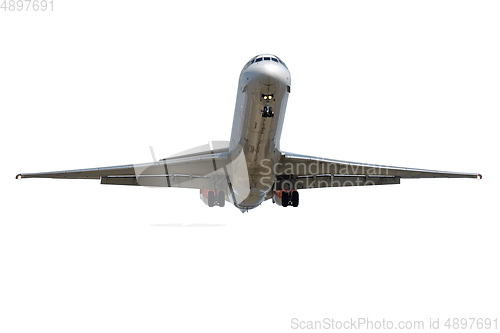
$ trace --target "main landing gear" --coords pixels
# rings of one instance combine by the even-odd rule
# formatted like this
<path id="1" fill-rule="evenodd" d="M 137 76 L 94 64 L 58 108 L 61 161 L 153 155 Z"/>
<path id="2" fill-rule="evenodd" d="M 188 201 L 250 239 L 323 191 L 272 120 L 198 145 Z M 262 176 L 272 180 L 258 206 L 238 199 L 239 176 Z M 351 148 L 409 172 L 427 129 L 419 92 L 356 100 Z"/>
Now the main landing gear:
<path id="1" fill-rule="evenodd" d="M 299 194 L 297 190 L 294 190 L 290 191 L 283 191 L 281 201 L 282 199 L 282 206 L 285 207 L 291 205 L 294 207 L 298 207 L 299 203 Z"/>
<path id="2" fill-rule="evenodd" d="M 224 191 L 220 190 L 220 192 L 219 190 L 216 196 L 215 191 L 209 191 L 207 195 L 208 195 L 207 200 L 208 198 L 208 206 L 211 207 L 217 205 L 220 207 L 224 207 L 225 203 L 225 195 Z"/>

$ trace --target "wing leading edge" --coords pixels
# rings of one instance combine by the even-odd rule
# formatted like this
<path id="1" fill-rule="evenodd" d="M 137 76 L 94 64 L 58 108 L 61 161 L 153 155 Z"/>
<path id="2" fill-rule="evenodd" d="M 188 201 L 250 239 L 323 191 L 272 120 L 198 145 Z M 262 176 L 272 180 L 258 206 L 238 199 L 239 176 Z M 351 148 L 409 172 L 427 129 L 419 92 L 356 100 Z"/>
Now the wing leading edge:
<path id="1" fill-rule="evenodd" d="M 164 159 L 157 162 L 148 163 L 96 168 L 70 170 L 50 172 L 34 173 L 26 173 L 18 174 L 15 178 L 44 178 L 67 179 L 100 179 L 102 184 L 131 185 L 173 187 L 205 189 L 214 187 L 216 183 L 226 178 L 225 166 L 229 163 L 228 152 L 221 150 L 217 151 L 210 151 Z"/>
<path id="2" fill-rule="evenodd" d="M 387 166 L 372 164 L 360 163 L 328 159 L 290 153 L 283 153 L 275 171 L 277 176 L 276 188 L 281 189 L 291 189 L 351 186 L 399 184 L 401 178 L 482 178 L 481 174 L 473 173 L 462 173 L 441 171 Z"/>

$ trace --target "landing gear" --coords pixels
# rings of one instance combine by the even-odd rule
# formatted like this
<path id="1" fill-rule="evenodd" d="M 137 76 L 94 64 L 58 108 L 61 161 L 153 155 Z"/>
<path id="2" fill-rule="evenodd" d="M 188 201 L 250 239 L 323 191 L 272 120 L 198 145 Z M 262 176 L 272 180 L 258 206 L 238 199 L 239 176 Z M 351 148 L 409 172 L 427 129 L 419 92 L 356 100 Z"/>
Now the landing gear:
<path id="1" fill-rule="evenodd" d="M 298 207 L 299 203 L 299 194 L 297 190 L 294 190 L 290 191 L 283 191 L 282 194 L 281 200 L 283 201 L 281 202 L 283 207 L 287 207 L 287 206 L 291 205 L 294 207 Z"/>
<path id="2" fill-rule="evenodd" d="M 289 192 L 287 191 L 283 191 L 282 194 L 282 205 L 283 207 L 287 207 L 289 203 Z"/>
<path id="3" fill-rule="evenodd" d="M 209 207 L 219 206 L 220 207 L 224 207 L 225 205 L 225 192 L 221 190 L 220 191 L 208 190 L 201 190 L 201 197 L 204 201 Z M 206 202 L 205 200 L 206 197 Z"/>
<path id="4" fill-rule="evenodd" d="M 208 205 L 209 207 L 213 207 L 215 203 L 215 195 L 214 191 L 209 191 L 208 194 Z"/>
<path id="5" fill-rule="evenodd" d="M 225 195 L 224 191 L 219 191 L 218 194 L 217 203 L 218 201 L 218 206 L 220 207 L 224 207 L 225 203 Z"/>
<path id="6" fill-rule="evenodd" d="M 272 107 L 269 107 L 265 106 L 262 112 L 262 117 L 266 118 L 270 117 L 274 117 L 274 113 Z"/>
<path id="7" fill-rule="evenodd" d="M 273 117 L 274 117 L 274 115 L 273 108 L 269 106 L 269 101 L 268 99 L 267 104 L 263 109 L 262 113 L 262 117 L 266 118 Z"/>
<path id="8" fill-rule="evenodd" d="M 291 200 L 293 208 L 294 207 L 298 207 L 299 203 L 299 195 L 298 191 L 294 190 L 296 191 L 292 191 L 292 196 Z"/>

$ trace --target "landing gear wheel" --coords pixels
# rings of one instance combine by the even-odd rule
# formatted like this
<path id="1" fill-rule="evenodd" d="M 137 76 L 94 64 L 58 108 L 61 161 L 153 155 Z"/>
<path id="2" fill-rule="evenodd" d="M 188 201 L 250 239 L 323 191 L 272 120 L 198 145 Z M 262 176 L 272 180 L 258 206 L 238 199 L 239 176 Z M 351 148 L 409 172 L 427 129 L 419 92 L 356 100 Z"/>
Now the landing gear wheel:
<path id="1" fill-rule="evenodd" d="M 218 194 L 218 199 L 217 199 L 219 207 L 224 207 L 225 203 L 225 195 L 224 191 L 219 191 Z"/>
<path id="2" fill-rule="evenodd" d="M 262 117 L 266 118 L 270 117 L 274 117 L 273 108 L 271 107 L 265 106 L 261 112 L 262 112 Z"/>
<path id="3" fill-rule="evenodd" d="M 283 207 L 287 207 L 289 202 L 289 192 L 287 191 L 283 191 L 282 194 L 282 205 Z"/>
<path id="4" fill-rule="evenodd" d="M 298 207 L 299 203 L 299 195 L 298 190 L 297 192 L 296 190 L 292 192 L 292 197 L 291 199 L 293 208 L 294 207 Z"/>
<path id="5" fill-rule="evenodd" d="M 209 191 L 208 194 L 208 205 L 209 207 L 213 207 L 215 203 L 215 195 L 214 191 Z"/>

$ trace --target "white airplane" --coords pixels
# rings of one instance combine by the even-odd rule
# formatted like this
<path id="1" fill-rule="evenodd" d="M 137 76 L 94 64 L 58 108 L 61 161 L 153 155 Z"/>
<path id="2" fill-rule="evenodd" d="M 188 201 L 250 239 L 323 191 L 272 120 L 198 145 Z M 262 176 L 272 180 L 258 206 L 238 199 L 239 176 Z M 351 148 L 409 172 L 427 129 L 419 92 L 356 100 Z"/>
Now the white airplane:
<path id="1" fill-rule="evenodd" d="M 200 197 L 209 207 L 218 206 L 223 207 L 227 200 L 243 212 L 256 207 L 268 199 L 281 206 L 299 206 L 299 189 L 330 187 L 399 184 L 401 178 L 482 178 L 481 174 L 448 172 L 376 165 L 335 160 L 283 152 L 280 148 L 280 140 L 288 98 L 291 90 L 291 78 L 289 70 L 283 61 L 276 56 L 269 54 L 262 54 L 252 58 L 243 68 L 240 75 L 231 136 L 229 142 L 214 142 L 171 157 L 149 163 L 98 168 L 51 172 L 18 174 L 16 178 L 100 179 L 101 184 L 134 185 L 191 188 L 200 190 Z"/>

